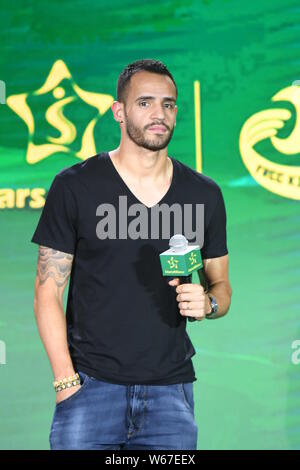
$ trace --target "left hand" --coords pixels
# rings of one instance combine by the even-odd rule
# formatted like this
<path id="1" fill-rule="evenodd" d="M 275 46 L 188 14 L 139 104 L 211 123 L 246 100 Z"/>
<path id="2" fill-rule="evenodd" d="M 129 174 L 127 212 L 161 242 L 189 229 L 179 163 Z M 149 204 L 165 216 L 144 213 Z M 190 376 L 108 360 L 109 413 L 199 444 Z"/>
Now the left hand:
<path id="1" fill-rule="evenodd" d="M 197 284 L 180 284 L 179 278 L 175 278 L 167 283 L 171 286 L 177 286 L 176 289 L 177 295 L 176 299 L 178 303 L 180 313 L 182 316 L 186 316 L 195 317 L 199 321 L 205 319 L 205 315 L 211 312 L 211 307 L 210 300 L 208 296 L 204 291 L 203 285 Z"/>

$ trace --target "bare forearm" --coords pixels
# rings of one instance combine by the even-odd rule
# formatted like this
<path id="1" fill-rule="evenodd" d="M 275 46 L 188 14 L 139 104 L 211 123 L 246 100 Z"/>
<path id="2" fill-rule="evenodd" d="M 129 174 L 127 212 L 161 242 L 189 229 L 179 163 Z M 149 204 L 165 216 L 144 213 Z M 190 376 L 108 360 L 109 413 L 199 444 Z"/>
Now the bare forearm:
<path id="1" fill-rule="evenodd" d="M 53 371 L 54 379 L 58 380 L 71 375 L 75 373 L 68 347 L 66 331 L 66 321 L 62 303 L 54 296 L 52 297 L 40 295 L 37 292 L 34 302 L 34 311 L 38 329 L 41 339 L 47 353 Z"/>
<path id="2" fill-rule="evenodd" d="M 68 347 L 67 340 L 66 321 L 63 306 L 63 292 L 70 274 L 73 259 L 73 255 L 55 250 L 44 246 L 40 246 L 39 250 L 37 266 L 37 273 L 35 282 L 34 311 L 40 336 L 49 358 L 55 381 L 74 374 L 74 370 Z"/>

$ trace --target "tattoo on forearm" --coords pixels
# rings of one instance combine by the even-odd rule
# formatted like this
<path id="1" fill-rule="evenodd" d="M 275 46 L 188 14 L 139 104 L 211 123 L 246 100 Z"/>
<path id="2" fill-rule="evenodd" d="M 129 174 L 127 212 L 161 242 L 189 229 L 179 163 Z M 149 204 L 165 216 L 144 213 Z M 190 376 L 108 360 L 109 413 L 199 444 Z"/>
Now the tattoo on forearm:
<path id="1" fill-rule="evenodd" d="M 42 246 L 39 246 L 38 260 L 37 265 L 37 272 L 40 284 L 44 284 L 48 278 L 52 277 L 55 282 L 58 289 L 65 285 L 70 274 L 73 260 L 73 255 Z"/>

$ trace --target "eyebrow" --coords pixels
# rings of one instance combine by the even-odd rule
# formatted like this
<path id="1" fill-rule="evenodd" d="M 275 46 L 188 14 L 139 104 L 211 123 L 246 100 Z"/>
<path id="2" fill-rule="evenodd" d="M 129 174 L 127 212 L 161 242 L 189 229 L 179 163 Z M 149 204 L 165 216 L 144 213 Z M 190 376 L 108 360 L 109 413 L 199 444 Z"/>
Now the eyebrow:
<path id="1" fill-rule="evenodd" d="M 152 96 L 141 96 L 139 97 L 134 101 L 138 101 L 144 99 L 153 100 L 156 98 Z M 176 99 L 172 97 L 163 97 L 163 101 L 171 101 L 175 103 L 176 103 Z"/>

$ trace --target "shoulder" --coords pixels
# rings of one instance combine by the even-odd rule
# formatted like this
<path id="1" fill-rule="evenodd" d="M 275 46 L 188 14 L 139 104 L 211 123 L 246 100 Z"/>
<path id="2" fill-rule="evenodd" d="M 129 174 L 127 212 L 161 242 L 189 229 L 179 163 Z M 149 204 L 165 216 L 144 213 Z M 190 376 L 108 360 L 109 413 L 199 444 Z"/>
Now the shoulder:
<path id="1" fill-rule="evenodd" d="M 214 198 L 219 196 L 221 192 L 221 188 L 218 183 L 208 176 L 202 173 L 200 173 L 196 170 L 190 167 L 177 159 L 173 158 L 177 165 L 178 171 L 180 176 L 184 182 L 190 185 L 194 185 L 199 192 L 203 192 L 210 198 Z"/>
<path id="2" fill-rule="evenodd" d="M 72 189 L 83 183 L 88 183 L 95 174 L 101 167 L 103 163 L 106 152 L 102 152 L 97 154 L 75 164 L 64 168 L 58 172 L 55 176 L 55 180 L 58 181 Z"/>

